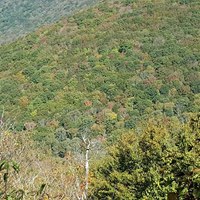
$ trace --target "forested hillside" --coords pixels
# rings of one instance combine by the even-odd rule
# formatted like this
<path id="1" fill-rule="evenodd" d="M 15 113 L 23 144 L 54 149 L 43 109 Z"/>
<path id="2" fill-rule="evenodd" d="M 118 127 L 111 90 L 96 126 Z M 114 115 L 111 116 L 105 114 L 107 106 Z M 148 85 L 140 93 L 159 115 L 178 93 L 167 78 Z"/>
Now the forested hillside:
<path id="1" fill-rule="evenodd" d="M 5 109 L 5 116 L 15 121 L 15 129 L 19 131 L 24 129 L 26 123 L 32 123 L 38 132 L 37 140 L 51 134 L 55 134 L 56 130 L 63 129 L 73 137 L 78 135 L 81 129 L 88 129 L 95 135 L 104 134 L 113 135 L 122 129 L 131 129 L 136 127 L 140 121 L 151 116 L 162 115 L 183 122 L 187 119 L 187 114 L 200 112 L 200 69 L 199 65 L 200 51 L 199 33 L 200 14 L 198 1 L 184 2 L 159 1 L 154 3 L 143 1 L 123 1 L 117 2 L 103 3 L 97 7 L 79 13 L 54 25 L 40 29 L 21 40 L 0 47 L 0 100 Z"/>
<path id="2" fill-rule="evenodd" d="M 199 157 L 199 134 L 200 88 L 200 6 L 199 0 L 121 0 L 119 1 L 104 1 L 95 6 L 79 12 L 54 24 L 43 27 L 21 39 L 10 44 L 0 45 L 0 102 L 2 115 L 0 123 L 9 131 L 19 134 L 24 131 L 42 148 L 58 156 L 69 163 L 71 181 L 67 184 L 76 184 L 76 172 L 81 171 L 79 176 L 83 175 L 85 151 L 91 143 L 91 165 L 93 169 L 88 180 L 91 185 L 88 195 L 93 199 L 166 199 L 170 196 L 181 199 L 199 199 L 199 173 L 200 166 Z M 87 193 L 83 181 L 78 188 Z M 70 199 L 75 199 L 77 189 Z M 69 190 L 64 199 L 69 199 L 69 194 Z M 100 159 L 100 165 L 93 164 Z M 107 161 L 101 161 L 105 156 Z M 106 146 L 111 146 L 108 151 Z"/>
<path id="3" fill-rule="evenodd" d="M 18 37 L 28 33 L 45 24 L 48 24 L 56 21 L 60 19 L 61 17 L 66 16 L 71 14 L 75 11 L 94 4 L 94 3 L 99 1 L 97 0 L 33 0 L 35 1 L 27 0 L 1 0 L 0 3 L 0 44 L 8 42 Z"/>

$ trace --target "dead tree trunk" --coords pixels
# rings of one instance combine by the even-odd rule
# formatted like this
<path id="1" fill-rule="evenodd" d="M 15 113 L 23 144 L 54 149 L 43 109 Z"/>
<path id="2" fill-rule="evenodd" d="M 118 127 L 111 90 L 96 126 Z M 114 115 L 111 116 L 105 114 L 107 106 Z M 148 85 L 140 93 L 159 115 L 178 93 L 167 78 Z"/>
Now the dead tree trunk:
<path id="1" fill-rule="evenodd" d="M 90 144 L 91 144 L 89 140 L 88 140 L 86 144 L 86 148 L 85 161 L 85 196 L 87 200 L 88 193 L 89 179 L 89 158 Z"/>
<path id="2" fill-rule="evenodd" d="M 88 195 L 89 179 L 89 154 L 91 142 L 90 140 L 85 138 L 84 136 L 83 138 L 82 138 L 85 145 L 86 150 L 85 155 L 85 188 L 84 195 L 84 199 L 87 200 Z"/>

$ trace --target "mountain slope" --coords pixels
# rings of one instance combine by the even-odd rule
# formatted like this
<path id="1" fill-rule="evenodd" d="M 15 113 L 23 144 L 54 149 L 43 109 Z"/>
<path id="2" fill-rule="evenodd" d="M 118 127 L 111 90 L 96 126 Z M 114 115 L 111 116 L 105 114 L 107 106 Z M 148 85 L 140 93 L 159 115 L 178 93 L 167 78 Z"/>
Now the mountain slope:
<path id="1" fill-rule="evenodd" d="M 0 3 L 0 44 L 9 41 L 25 34 L 34 30 L 42 25 L 51 23 L 56 21 L 62 17 L 70 14 L 76 10 L 95 3 L 99 1 L 97 0 L 41 0 L 36 0 L 32 1 L 24 0 L 1 0 Z"/>
<path id="2" fill-rule="evenodd" d="M 66 150 L 65 142 L 70 146 L 69 138 L 80 137 L 81 133 L 86 132 L 94 136 L 101 134 L 111 137 L 122 131 L 138 127 L 140 121 L 150 117 L 164 117 L 168 120 L 186 122 L 188 114 L 200 111 L 200 68 L 199 64 L 200 56 L 200 34 L 199 30 L 200 18 L 200 6 L 198 1 L 159 1 L 151 2 L 144 0 L 140 1 L 124 0 L 125 1 L 106 2 L 63 20 L 53 25 L 42 28 L 22 39 L 8 45 L 0 46 L 0 103 L 4 107 L 6 118 L 15 121 L 15 130 L 28 129 L 26 123 L 32 123 L 32 127 L 37 127 L 36 139 L 40 141 L 47 141 L 56 152 Z M 60 133 L 65 138 L 59 140 Z"/>

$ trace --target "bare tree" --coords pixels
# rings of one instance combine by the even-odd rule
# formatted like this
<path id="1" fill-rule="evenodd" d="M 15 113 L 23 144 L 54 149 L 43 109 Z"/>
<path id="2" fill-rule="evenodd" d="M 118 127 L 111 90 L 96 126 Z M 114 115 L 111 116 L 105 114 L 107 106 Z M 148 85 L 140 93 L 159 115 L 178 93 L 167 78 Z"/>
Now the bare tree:
<path id="1" fill-rule="evenodd" d="M 85 145 L 85 195 L 84 193 L 85 198 L 86 200 L 88 195 L 89 179 L 89 154 L 91 143 L 91 141 L 87 138 L 84 137 L 82 138 Z"/>

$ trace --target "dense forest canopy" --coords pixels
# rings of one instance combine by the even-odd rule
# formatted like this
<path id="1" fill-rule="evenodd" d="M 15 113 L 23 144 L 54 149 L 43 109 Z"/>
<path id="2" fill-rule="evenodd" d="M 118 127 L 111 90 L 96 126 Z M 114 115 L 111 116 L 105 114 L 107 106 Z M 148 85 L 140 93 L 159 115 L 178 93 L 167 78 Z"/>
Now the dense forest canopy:
<path id="1" fill-rule="evenodd" d="M 97 0 L 41 0 L 33 0 L 35 1 L 27 0 L 1 0 L 0 3 L 0 44 L 13 40 L 20 36 L 22 36 L 28 33 L 45 24 L 53 23 L 61 18 L 61 17 L 69 15 L 78 10 L 91 5 L 99 1 Z"/>
<path id="2" fill-rule="evenodd" d="M 11 43 L 0 46 L 0 115 L 0 127 L 4 133 L 8 134 L 0 145 L 4 148 L 4 143 L 10 142 L 10 131 L 18 136 L 25 132 L 25 136 L 19 140 L 32 142 L 40 146 L 49 156 L 47 162 L 42 155 L 39 164 L 45 166 L 45 161 L 54 169 L 54 158 L 60 170 L 66 167 L 66 185 L 70 185 L 71 191 L 76 191 L 72 194 L 65 188 L 65 199 L 76 199 L 76 194 L 82 194 L 85 189 L 84 181 L 80 182 L 77 193 L 77 179 L 76 174 L 84 180 L 84 156 L 87 146 L 91 145 L 91 163 L 92 171 L 88 180 L 91 184 L 88 193 L 91 199 L 156 199 L 167 199 L 170 195 L 180 199 L 191 199 L 195 200 L 199 198 L 199 129 L 200 93 L 200 2 L 196 0 L 157 0 L 153 1 L 145 0 L 118 0 L 114 1 L 103 1 L 97 5 L 81 11 L 56 23 L 42 27 L 22 38 Z M 62 193 L 58 188 L 55 193 L 50 185 L 52 197 Z M 55 184 L 59 183 L 59 171 L 55 171 Z M 39 185 L 44 179 L 36 180 Z M 100 165 L 93 164 L 100 159 Z M 36 169 L 31 165 L 33 169 L 30 174 Z M 16 154 L 13 159 L 17 158 Z"/>
<path id="3" fill-rule="evenodd" d="M 15 130 L 20 131 L 24 129 L 34 129 L 36 133 L 35 139 L 45 141 L 50 137 L 57 142 L 56 135 L 61 130 L 68 133 L 66 137 L 79 137 L 81 131 L 88 130 L 93 136 L 100 135 L 113 136 L 125 129 L 137 128 L 139 122 L 151 116 L 164 115 L 172 120 L 178 120 L 185 122 L 189 113 L 198 113 L 200 109 L 200 69 L 199 65 L 200 53 L 200 39 L 199 34 L 200 14 L 198 1 L 144 1 L 108 1 L 49 26 L 42 28 L 20 40 L 0 47 L 0 103 L 4 108 L 6 117 L 15 121 Z"/>

